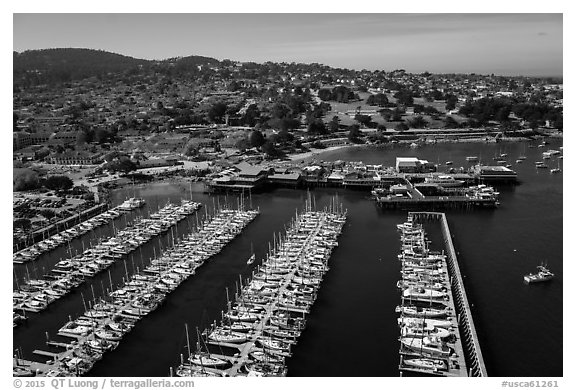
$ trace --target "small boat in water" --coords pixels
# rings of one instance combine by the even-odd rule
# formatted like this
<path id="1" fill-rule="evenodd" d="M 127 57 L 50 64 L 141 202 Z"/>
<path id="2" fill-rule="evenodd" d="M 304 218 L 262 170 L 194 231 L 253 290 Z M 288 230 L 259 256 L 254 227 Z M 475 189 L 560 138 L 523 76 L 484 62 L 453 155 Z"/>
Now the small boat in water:
<path id="1" fill-rule="evenodd" d="M 248 258 L 247 263 L 248 264 L 252 264 L 255 260 L 255 254 L 253 254 Z"/>
<path id="2" fill-rule="evenodd" d="M 466 159 L 466 161 L 471 162 L 476 162 L 478 161 L 478 157 L 476 156 L 467 156 Z"/>
<path id="3" fill-rule="evenodd" d="M 543 282 L 553 279 L 555 275 L 551 272 L 543 265 L 539 265 L 538 267 L 537 265 L 538 272 L 534 274 L 530 273 L 530 274 L 524 276 L 524 280 L 526 283 L 530 283 Z"/>

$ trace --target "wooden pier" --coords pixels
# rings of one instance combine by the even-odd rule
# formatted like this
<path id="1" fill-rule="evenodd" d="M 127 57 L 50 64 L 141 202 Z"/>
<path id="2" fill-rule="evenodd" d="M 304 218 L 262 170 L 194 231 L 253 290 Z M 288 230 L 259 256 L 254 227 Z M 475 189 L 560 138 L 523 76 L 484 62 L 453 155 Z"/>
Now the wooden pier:
<path id="1" fill-rule="evenodd" d="M 451 291 L 452 299 L 450 299 L 451 305 L 457 315 L 460 332 L 460 337 L 463 355 L 466 361 L 468 376 L 481 377 L 488 376 L 469 304 L 459 266 L 446 215 L 444 213 L 432 212 L 411 212 L 410 214 L 415 221 L 440 221 L 444 241 L 447 251 L 447 270 L 450 277 Z"/>

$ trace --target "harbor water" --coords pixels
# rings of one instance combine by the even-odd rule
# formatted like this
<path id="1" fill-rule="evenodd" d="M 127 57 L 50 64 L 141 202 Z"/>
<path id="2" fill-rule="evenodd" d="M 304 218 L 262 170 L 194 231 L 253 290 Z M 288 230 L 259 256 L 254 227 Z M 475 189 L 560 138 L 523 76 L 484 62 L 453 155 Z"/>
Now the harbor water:
<path id="1" fill-rule="evenodd" d="M 326 161 L 345 160 L 394 166 L 396 156 L 416 156 L 434 163 L 454 162 L 453 167 L 468 166 L 465 157 L 475 155 L 490 165 L 495 154 L 506 153 L 521 182 L 515 186 L 497 186 L 501 205 L 497 210 L 446 211 L 489 376 L 562 376 L 562 301 L 563 279 L 562 236 L 562 173 L 553 175 L 546 169 L 536 169 L 533 162 L 542 160 L 542 152 L 562 145 L 553 141 L 544 148 L 530 148 L 527 143 L 465 144 L 436 144 L 413 149 L 402 146 L 378 148 L 350 148 L 326 153 L 316 157 Z M 396 258 L 400 245 L 396 224 L 406 221 L 407 211 L 380 210 L 365 191 L 325 188 L 310 190 L 318 209 L 328 205 L 335 194 L 348 212 L 348 217 L 316 300 L 307 319 L 307 325 L 287 362 L 289 376 L 364 376 L 379 377 L 398 376 L 399 348 L 395 308 L 400 303 L 400 293 L 396 286 L 401 267 Z M 308 192 L 301 190 L 278 189 L 245 197 L 245 203 L 262 212 L 243 232 L 174 291 L 158 309 L 138 322 L 133 330 L 125 336 L 116 350 L 106 353 L 90 372 L 91 376 L 168 376 L 170 367 L 179 365 L 180 354 L 187 355 L 185 327 L 203 329 L 219 319 L 226 306 L 226 288 L 233 295 L 241 274 L 246 279 L 265 256 L 276 232 L 283 232 L 297 210 L 303 208 Z M 36 349 L 51 350 L 45 344 L 47 331 L 51 340 L 70 341 L 56 335 L 61 326 L 84 311 L 85 302 L 92 300 L 146 264 L 156 255 L 195 226 L 197 220 L 225 204 L 237 206 L 238 198 L 231 195 L 212 196 L 204 193 L 202 183 L 155 183 L 118 190 L 113 193 L 114 205 L 131 196 L 146 198 L 147 205 L 116 221 L 114 229 L 120 229 L 140 214 L 146 216 L 169 201 L 178 202 L 181 197 L 192 198 L 205 206 L 197 214 L 189 216 L 168 232 L 152 240 L 104 272 L 38 314 L 30 314 L 30 320 L 13 330 L 13 345 L 27 359 L 42 360 L 31 352 Z M 19 280 L 42 273 L 71 252 L 82 251 L 82 238 L 85 246 L 111 234 L 112 226 L 108 225 L 72 242 L 70 247 L 62 247 L 25 266 L 15 266 L 15 277 Z M 548 283 L 529 285 L 523 284 L 523 275 L 534 271 L 544 261 L 557 278 Z M 252 246 L 258 260 L 252 265 L 246 264 Z M 441 235 L 432 229 L 430 239 L 439 242 Z M 528 157 L 521 165 L 513 162 L 521 155 Z M 558 162 L 555 157 L 546 162 L 554 169 Z M 191 343 L 195 342 L 195 331 L 190 331 Z"/>

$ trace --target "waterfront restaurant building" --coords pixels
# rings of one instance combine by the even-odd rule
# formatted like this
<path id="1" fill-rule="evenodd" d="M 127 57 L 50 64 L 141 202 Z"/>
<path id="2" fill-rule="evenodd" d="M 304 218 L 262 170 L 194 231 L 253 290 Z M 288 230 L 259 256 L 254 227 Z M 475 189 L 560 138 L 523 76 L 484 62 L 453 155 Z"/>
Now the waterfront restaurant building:
<path id="1" fill-rule="evenodd" d="M 421 173 L 434 172 L 437 168 L 432 164 L 425 160 L 421 160 L 416 157 L 396 157 L 396 171 L 399 173 Z"/>

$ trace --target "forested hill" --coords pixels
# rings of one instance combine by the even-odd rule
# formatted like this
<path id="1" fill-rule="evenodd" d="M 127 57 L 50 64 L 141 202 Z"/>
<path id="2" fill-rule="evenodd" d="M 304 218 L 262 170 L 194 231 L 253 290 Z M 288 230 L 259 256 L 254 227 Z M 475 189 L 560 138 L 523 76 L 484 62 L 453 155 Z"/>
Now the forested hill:
<path id="1" fill-rule="evenodd" d="M 104 78 L 110 75 L 133 74 L 146 71 L 154 67 L 158 72 L 174 66 L 182 71 L 195 68 L 199 65 L 212 64 L 219 64 L 218 60 L 212 58 L 197 56 L 182 57 L 159 61 L 144 60 L 100 50 L 73 48 L 58 48 L 54 49 L 32 50 L 19 53 L 13 52 L 14 86 L 28 86 L 42 84 L 53 84 L 85 79 L 91 77 Z"/>

